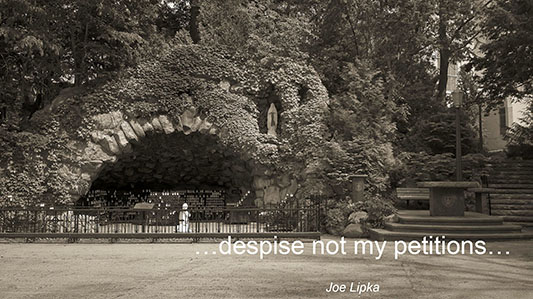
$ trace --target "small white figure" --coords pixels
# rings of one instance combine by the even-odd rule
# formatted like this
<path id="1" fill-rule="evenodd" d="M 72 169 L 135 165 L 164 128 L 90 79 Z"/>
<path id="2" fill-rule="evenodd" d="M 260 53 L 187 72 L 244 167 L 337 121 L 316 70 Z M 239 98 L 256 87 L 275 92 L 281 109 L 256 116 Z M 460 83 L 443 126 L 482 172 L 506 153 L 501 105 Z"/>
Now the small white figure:
<path id="1" fill-rule="evenodd" d="M 179 220 L 178 232 L 189 232 L 189 219 L 191 215 L 189 211 L 187 210 L 188 208 L 188 204 L 186 203 L 185 202 L 182 206 L 182 210 L 180 211 L 178 216 Z"/>
<path id="2" fill-rule="evenodd" d="M 275 103 L 271 103 L 270 107 L 267 112 L 267 130 L 268 128 L 267 134 L 273 136 L 277 136 L 276 129 L 277 129 L 278 121 L 278 117 L 277 110 L 274 104 Z"/>

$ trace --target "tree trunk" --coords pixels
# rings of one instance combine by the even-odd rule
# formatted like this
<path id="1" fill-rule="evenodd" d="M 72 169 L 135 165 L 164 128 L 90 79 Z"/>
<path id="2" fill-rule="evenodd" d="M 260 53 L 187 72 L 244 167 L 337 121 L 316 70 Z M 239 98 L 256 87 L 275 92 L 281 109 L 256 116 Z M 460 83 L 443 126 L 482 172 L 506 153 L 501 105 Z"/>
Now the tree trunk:
<path id="1" fill-rule="evenodd" d="M 199 0 L 191 0 L 190 19 L 189 27 L 189 31 L 191 38 L 195 44 L 199 43 L 200 42 L 200 38 L 199 23 L 198 18 L 200 11 L 200 7 Z"/>
<path id="2" fill-rule="evenodd" d="M 446 89 L 448 78 L 448 69 L 449 65 L 450 53 L 449 49 L 444 48 L 440 50 L 439 74 L 437 97 L 438 99 L 442 99 L 444 101 L 446 93 Z"/>
<path id="3" fill-rule="evenodd" d="M 481 153 L 483 153 L 483 147 L 484 143 L 483 138 L 483 107 L 481 101 L 478 105 L 479 111 L 479 151 Z"/>
<path id="4" fill-rule="evenodd" d="M 439 72 L 437 92 L 437 99 L 444 101 L 446 94 L 446 89 L 448 78 L 448 72 L 449 62 L 451 54 L 448 37 L 447 36 L 447 20 L 445 15 L 446 13 L 443 7 L 442 3 L 440 3 L 439 12 L 439 25 L 438 32 L 440 49 L 439 52 Z"/>

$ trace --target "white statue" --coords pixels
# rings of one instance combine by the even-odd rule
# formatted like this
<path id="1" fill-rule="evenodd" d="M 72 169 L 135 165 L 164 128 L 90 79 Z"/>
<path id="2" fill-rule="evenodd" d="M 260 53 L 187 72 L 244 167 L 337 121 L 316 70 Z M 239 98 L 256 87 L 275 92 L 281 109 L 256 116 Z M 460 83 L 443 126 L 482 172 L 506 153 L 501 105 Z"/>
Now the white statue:
<path id="1" fill-rule="evenodd" d="M 188 209 L 188 205 L 189 204 L 185 203 L 182 205 L 182 209 L 179 213 L 179 224 L 176 231 L 181 232 L 188 233 L 189 231 L 189 219 L 191 215 L 191 213 L 186 209 Z"/>
<path id="2" fill-rule="evenodd" d="M 274 104 L 275 103 L 271 103 L 267 116 L 267 127 L 268 129 L 267 134 L 274 136 L 277 136 L 276 131 L 278 123 L 278 117 L 277 110 Z"/>

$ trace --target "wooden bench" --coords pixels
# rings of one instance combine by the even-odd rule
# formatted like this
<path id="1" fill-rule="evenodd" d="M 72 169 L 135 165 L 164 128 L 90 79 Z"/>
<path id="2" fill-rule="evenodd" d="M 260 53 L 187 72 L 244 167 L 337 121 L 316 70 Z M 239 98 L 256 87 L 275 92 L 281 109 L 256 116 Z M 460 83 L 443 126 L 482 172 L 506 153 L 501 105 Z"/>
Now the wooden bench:
<path id="1" fill-rule="evenodd" d="M 409 205 L 409 201 L 424 201 L 429 202 L 430 194 L 429 192 L 429 188 L 396 188 L 396 194 L 398 198 L 402 200 L 406 200 L 407 204 L 408 207 Z"/>

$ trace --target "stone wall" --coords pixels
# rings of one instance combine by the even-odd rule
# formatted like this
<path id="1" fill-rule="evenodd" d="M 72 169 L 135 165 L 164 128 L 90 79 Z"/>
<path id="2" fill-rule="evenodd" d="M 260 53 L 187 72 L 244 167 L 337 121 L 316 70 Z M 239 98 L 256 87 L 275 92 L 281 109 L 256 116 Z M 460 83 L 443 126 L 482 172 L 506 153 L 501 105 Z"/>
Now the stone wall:
<path id="1" fill-rule="evenodd" d="M 47 108 L 36 113 L 32 120 L 32 132 L 11 135 L 6 143 L 6 151 L 14 153 L 0 157 L 0 194 L 12 194 L 19 200 L 42 201 L 44 197 L 51 201 L 65 203 L 73 202 L 88 191 L 93 183 L 100 184 L 115 175 L 114 182 L 121 183 L 121 173 L 125 178 L 124 183 L 152 177 L 156 183 L 173 184 L 172 177 L 180 174 L 164 170 L 179 165 L 192 175 L 178 179 L 194 185 L 213 184 L 250 191 L 255 194 L 256 203 L 274 203 L 288 196 L 304 196 L 317 186 L 326 135 L 327 92 L 313 69 L 301 62 L 278 58 L 267 61 L 263 64 L 234 57 L 218 48 L 178 45 L 164 55 L 144 63 L 122 75 L 119 79 L 95 90 L 57 99 Z M 260 131 L 259 124 L 263 122 L 260 110 L 271 97 L 276 98 L 280 106 L 279 136 L 270 136 Z M 189 151 L 164 158 L 165 146 L 158 147 L 153 141 L 182 148 Z M 203 151 L 200 157 L 195 157 L 194 143 L 200 145 Z M 144 162 L 132 162 L 136 156 L 143 156 Z M 39 146 L 32 146 L 32 140 L 39 140 Z M 208 149 L 214 150 L 210 162 Z M 211 163 L 215 166 L 208 169 L 202 167 Z M 30 142 L 18 142 L 21 138 Z M 33 171 L 37 166 L 40 172 Z"/>

